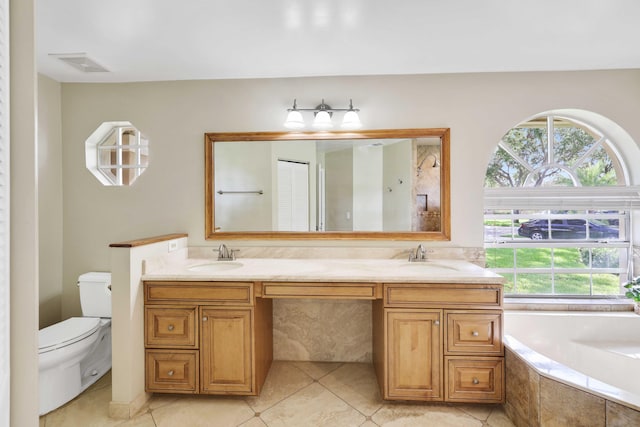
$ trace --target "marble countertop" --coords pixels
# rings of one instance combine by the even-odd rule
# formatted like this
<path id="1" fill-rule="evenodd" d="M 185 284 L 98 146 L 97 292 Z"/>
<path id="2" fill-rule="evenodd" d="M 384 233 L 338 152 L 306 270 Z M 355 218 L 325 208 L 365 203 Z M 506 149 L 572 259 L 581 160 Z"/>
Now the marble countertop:
<path id="1" fill-rule="evenodd" d="M 439 259 L 411 263 L 405 260 L 391 259 L 325 259 L 239 258 L 234 261 L 218 261 L 214 259 L 196 259 L 188 258 L 169 262 L 148 264 L 141 280 L 165 280 L 188 281 L 211 280 L 248 281 L 284 281 L 329 282 L 441 283 L 493 284 L 505 282 L 503 277 L 467 261 Z"/>

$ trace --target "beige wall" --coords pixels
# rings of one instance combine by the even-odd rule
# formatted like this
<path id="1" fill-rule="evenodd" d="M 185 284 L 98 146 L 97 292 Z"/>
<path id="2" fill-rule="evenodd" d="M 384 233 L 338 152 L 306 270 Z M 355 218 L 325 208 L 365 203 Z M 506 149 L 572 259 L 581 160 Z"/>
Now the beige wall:
<path id="1" fill-rule="evenodd" d="M 38 186 L 39 260 L 39 324 L 40 328 L 48 326 L 61 320 L 62 286 L 62 267 L 63 245 L 62 239 L 63 209 L 62 175 L 61 100 L 61 83 L 39 74 L 38 79 Z"/>
<path id="2" fill-rule="evenodd" d="M 37 79 L 35 61 L 35 0 L 10 0 L 10 7 L 10 193 L 10 377 L 10 426 L 33 427 L 38 426 L 38 401 L 37 397 L 38 379 L 38 213 L 36 128 L 37 106 Z"/>
<path id="3" fill-rule="evenodd" d="M 437 244 L 443 246 L 481 247 L 483 243 L 482 218 L 482 186 L 486 165 L 500 137 L 515 124 L 535 114 L 553 109 L 568 108 L 592 111 L 612 119 L 640 142 L 640 71 L 460 74 L 448 75 L 341 77 L 251 80 L 187 81 L 120 84 L 62 84 L 64 221 L 63 318 L 80 312 L 75 278 L 84 271 L 109 269 L 108 243 L 170 232 L 188 232 L 191 245 L 209 244 L 204 241 L 203 170 L 203 132 L 238 131 L 279 131 L 293 97 L 309 106 L 323 98 L 335 104 L 354 98 L 366 128 L 450 127 L 451 133 L 452 241 Z M 84 167 L 83 141 L 100 123 L 109 120 L 129 120 L 150 139 L 150 167 L 131 188 L 103 187 Z M 365 242 L 363 246 L 415 246 L 399 242 Z M 301 242 L 300 244 L 325 245 L 343 245 L 349 242 Z M 636 170 L 635 183 L 640 181 Z"/>

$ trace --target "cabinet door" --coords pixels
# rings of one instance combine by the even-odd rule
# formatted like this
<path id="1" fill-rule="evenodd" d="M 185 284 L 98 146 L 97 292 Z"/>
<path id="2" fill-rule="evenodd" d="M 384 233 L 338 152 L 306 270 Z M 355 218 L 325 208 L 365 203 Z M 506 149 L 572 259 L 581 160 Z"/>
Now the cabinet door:
<path id="1" fill-rule="evenodd" d="M 443 400 L 442 360 L 442 327 L 441 322 L 442 312 L 438 310 L 402 310 L 386 309 L 387 354 L 387 384 L 385 398 L 392 399 L 431 400 Z"/>
<path id="2" fill-rule="evenodd" d="M 200 307 L 201 327 L 201 389 L 202 393 L 221 394 L 249 394 L 253 391 L 252 386 L 252 341 L 251 337 L 252 309 L 228 309 L 216 307 Z"/>

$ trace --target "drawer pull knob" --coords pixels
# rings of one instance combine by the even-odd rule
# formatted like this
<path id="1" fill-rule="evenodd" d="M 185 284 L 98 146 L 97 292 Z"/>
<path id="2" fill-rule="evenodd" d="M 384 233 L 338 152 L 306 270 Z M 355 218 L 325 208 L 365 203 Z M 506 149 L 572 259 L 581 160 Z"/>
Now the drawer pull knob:
<path id="1" fill-rule="evenodd" d="M 207 316 L 203 316 L 202 320 L 205 321 L 209 320 L 208 319 L 208 317 Z"/>
<path id="2" fill-rule="evenodd" d="M 440 325 L 440 321 L 439 320 L 435 320 L 434 323 L 435 326 L 439 326 Z"/>
<path id="3" fill-rule="evenodd" d="M 479 379 L 477 378 L 473 378 L 472 381 L 472 383 L 476 385 L 480 383 Z"/>
<path id="4" fill-rule="evenodd" d="M 168 376 L 172 376 L 174 375 L 174 371 L 172 370 L 171 370 L 167 372 Z"/>
<path id="5" fill-rule="evenodd" d="M 173 324 L 169 324 L 167 329 L 170 331 L 173 331 L 174 330 L 174 326 Z"/>
<path id="6" fill-rule="evenodd" d="M 479 332 L 477 331 L 473 331 L 472 334 L 472 336 L 476 337 L 479 336 Z"/>

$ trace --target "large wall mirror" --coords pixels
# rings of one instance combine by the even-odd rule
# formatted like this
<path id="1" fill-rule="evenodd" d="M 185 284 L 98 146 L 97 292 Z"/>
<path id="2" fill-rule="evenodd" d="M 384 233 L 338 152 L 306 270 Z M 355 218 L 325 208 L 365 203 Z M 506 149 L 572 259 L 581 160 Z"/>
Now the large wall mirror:
<path id="1" fill-rule="evenodd" d="M 450 240 L 450 133 L 448 128 L 312 132 L 205 133 L 205 219 L 206 239 L 345 239 L 408 240 Z"/>

